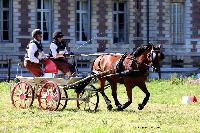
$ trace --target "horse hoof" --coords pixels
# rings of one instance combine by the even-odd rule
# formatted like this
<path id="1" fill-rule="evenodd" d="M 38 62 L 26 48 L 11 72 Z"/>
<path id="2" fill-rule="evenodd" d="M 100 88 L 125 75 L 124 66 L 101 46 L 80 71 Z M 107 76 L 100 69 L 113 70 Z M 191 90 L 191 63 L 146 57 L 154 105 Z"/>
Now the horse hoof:
<path id="1" fill-rule="evenodd" d="M 118 105 L 116 110 L 119 111 L 123 111 L 122 105 Z"/>
<path id="2" fill-rule="evenodd" d="M 141 104 L 138 104 L 138 109 L 141 110 L 145 107 Z"/>
<path id="3" fill-rule="evenodd" d="M 113 105 L 108 105 L 107 108 L 110 112 L 111 111 L 113 107 L 111 106 Z"/>

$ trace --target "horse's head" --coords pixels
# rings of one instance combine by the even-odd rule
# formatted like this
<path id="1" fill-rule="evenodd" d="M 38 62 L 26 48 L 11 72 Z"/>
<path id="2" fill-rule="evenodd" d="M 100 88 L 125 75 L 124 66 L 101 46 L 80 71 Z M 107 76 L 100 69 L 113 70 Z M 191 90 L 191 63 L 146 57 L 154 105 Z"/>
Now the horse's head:
<path id="1" fill-rule="evenodd" d="M 136 58 L 138 63 L 145 66 L 149 66 L 153 67 L 153 70 L 157 72 L 160 71 L 160 61 L 164 59 L 164 55 L 161 51 L 161 45 L 156 45 L 148 44 L 150 45 L 145 45 L 138 48 L 134 53 L 135 54 L 133 54 L 135 58 Z"/>
<path id="2" fill-rule="evenodd" d="M 147 57 L 150 61 L 150 65 L 152 66 L 154 71 L 159 72 L 160 70 L 160 60 L 161 62 L 164 58 L 164 55 L 161 50 L 161 45 L 152 45 L 152 47 L 151 51 L 148 55 Z"/>

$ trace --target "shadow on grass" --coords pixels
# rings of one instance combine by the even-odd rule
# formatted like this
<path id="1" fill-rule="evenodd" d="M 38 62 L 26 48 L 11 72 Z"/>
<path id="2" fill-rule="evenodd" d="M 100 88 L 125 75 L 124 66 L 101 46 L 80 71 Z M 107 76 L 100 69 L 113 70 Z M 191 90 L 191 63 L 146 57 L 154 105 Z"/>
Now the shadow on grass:
<path id="1" fill-rule="evenodd" d="M 59 112 L 66 111 L 64 110 L 74 112 L 84 111 L 89 113 L 93 113 L 102 112 L 102 110 L 98 109 L 95 111 L 87 110 L 75 108 L 69 108 L 65 109 Z"/>
<path id="2" fill-rule="evenodd" d="M 116 112 L 123 112 L 132 113 L 136 113 L 136 111 L 134 110 L 130 110 L 126 109 L 122 110 L 119 111 L 118 109 L 114 109 L 111 111 Z"/>
<path id="3" fill-rule="evenodd" d="M 98 109 L 95 111 L 81 109 L 75 108 L 67 108 L 60 110 L 55 111 L 43 110 L 39 107 L 35 106 L 32 106 L 27 109 L 21 109 L 24 110 L 28 110 L 28 111 L 33 113 L 36 112 L 40 111 L 53 112 L 62 112 L 66 111 L 73 112 L 77 112 L 84 111 L 90 113 L 94 113 L 101 112 L 104 110 Z"/>

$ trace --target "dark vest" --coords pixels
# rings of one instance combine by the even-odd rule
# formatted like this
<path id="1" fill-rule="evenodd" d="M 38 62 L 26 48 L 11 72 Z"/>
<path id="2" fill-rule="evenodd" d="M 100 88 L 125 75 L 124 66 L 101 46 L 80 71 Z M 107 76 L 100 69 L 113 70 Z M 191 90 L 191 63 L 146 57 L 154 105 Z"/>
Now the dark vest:
<path id="1" fill-rule="evenodd" d="M 37 47 L 38 50 L 34 53 L 34 55 L 37 59 L 39 55 L 40 54 L 38 53 L 43 51 L 43 48 L 42 44 L 37 42 L 38 41 L 32 40 L 31 39 L 30 43 L 35 43 Z M 25 57 L 25 58 L 29 58 L 28 57 L 27 51 Z M 27 45 L 26 51 L 29 49 L 29 45 Z"/>
<path id="2" fill-rule="evenodd" d="M 66 46 L 66 44 L 62 42 L 53 41 L 51 42 L 57 45 L 57 49 L 56 50 L 58 54 L 60 51 L 64 51 Z M 50 54 L 52 57 L 52 51 L 50 49 Z"/>

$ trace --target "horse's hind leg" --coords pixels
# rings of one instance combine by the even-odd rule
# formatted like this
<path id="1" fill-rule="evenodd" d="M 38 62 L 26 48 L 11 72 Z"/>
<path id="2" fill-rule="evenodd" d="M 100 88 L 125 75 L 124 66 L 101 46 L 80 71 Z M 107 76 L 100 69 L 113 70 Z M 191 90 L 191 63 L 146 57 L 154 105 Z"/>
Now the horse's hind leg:
<path id="1" fill-rule="evenodd" d="M 104 91 L 105 81 L 107 81 L 103 78 L 99 78 L 100 89 L 100 93 L 101 93 L 107 105 L 107 109 L 110 110 L 112 110 L 113 106 L 112 108 L 111 102 L 106 95 Z"/>
<path id="2" fill-rule="evenodd" d="M 143 82 L 137 86 L 146 94 L 145 98 L 144 98 L 142 103 L 140 104 L 138 104 L 138 109 L 141 110 L 142 110 L 147 103 L 149 99 L 150 95 L 150 94 L 147 89 L 145 82 Z"/>
<path id="3" fill-rule="evenodd" d="M 114 83 L 110 82 L 111 87 L 112 91 L 112 95 L 115 102 L 116 107 L 117 105 L 117 110 L 121 110 L 121 106 L 122 106 L 118 100 L 117 95 L 117 83 Z"/>

